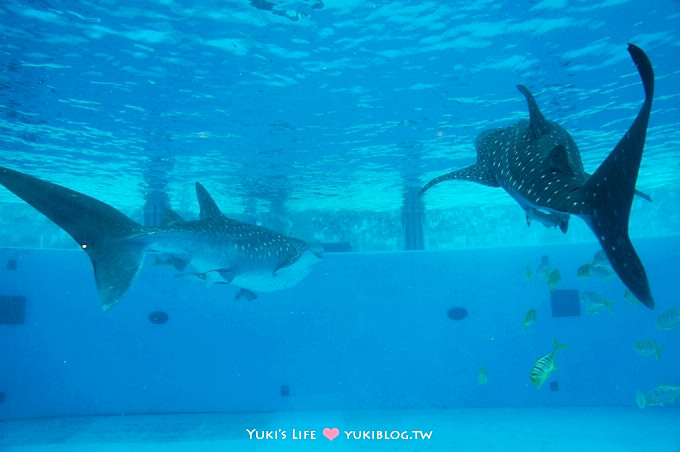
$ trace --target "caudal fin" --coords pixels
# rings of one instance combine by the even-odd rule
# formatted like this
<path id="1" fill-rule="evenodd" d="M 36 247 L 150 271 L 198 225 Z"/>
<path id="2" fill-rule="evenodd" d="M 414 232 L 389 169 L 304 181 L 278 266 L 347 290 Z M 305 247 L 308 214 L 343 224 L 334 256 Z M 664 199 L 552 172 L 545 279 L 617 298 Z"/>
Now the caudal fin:
<path id="1" fill-rule="evenodd" d="M 569 344 L 559 344 L 556 338 L 553 339 L 554 349 L 555 351 L 569 348 Z"/>
<path id="2" fill-rule="evenodd" d="M 112 207 L 91 197 L 69 189 L 4 167 L 0 167 L 0 183 L 55 223 L 70 235 L 89 256 L 93 265 L 98 293 L 104 310 L 110 309 L 126 292 L 141 267 L 143 256 L 143 244 L 129 239 L 142 231 L 143 227 Z"/>
<path id="3" fill-rule="evenodd" d="M 596 171 L 588 180 L 583 188 L 583 197 L 588 207 L 588 212 L 583 216 L 596 235 L 612 266 L 622 281 L 641 302 L 651 309 L 654 304 L 645 270 L 629 239 L 628 232 L 629 216 L 646 136 L 654 89 L 654 74 L 650 61 L 642 50 L 630 43 L 628 49 L 641 77 L 645 93 L 645 100 L 635 120 L 618 144 Z"/>

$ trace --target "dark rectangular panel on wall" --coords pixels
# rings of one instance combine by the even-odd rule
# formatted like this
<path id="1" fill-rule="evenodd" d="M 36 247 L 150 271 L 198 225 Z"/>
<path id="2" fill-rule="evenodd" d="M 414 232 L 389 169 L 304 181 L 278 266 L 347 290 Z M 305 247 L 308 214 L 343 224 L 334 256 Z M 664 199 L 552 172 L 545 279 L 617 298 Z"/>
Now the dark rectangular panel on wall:
<path id="1" fill-rule="evenodd" d="M 24 324 L 25 311 L 26 297 L 22 296 L 0 296 L 0 324 Z"/>
<path id="2" fill-rule="evenodd" d="M 580 316 L 580 306 L 579 291 L 571 289 L 572 290 L 555 290 L 551 292 L 551 299 L 552 317 L 559 317 Z"/>

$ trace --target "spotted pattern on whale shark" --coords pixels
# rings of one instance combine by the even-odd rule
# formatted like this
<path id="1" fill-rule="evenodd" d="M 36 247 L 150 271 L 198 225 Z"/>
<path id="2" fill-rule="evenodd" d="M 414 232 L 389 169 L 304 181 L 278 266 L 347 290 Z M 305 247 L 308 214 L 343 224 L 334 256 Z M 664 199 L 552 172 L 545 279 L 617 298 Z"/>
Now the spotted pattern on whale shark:
<path id="1" fill-rule="evenodd" d="M 114 208 L 92 197 L 8 168 L 0 167 L 0 183 L 42 213 L 68 233 L 90 257 L 93 267 L 97 290 L 104 311 L 110 309 L 123 297 L 138 274 L 146 252 L 162 253 L 166 261 L 181 271 L 189 264 L 196 272 L 189 273 L 209 283 L 232 283 L 240 287 L 262 292 L 280 290 L 293 286 L 303 279 L 322 256 L 321 248 L 298 239 L 281 235 L 267 228 L 240 222 L 224 216 L 203 186 L 196 182 L 196 191 L 200 209 L 199 220 L 185 221 L 174 212 L 166 216 L 170 221 L 158 227 L 148 227 L 138 224 Z"/>
<path id="2" fill-rule="evenodd" d="M 638 70 L 645 93 L 645 99 L 633 123 L 599 168 L 591 176 L 585 172 L 578 147 L 565 129 L 544 117 L 533 96 L 526 87 L 519 85 L 518 89 L 524 96 L 528 105 L 530 119 L 520 121 L 507 127 L 484 131 L 476 138 L 477 162 L 471 166 L 436 177 L 421 189 L 421 195 L 435 185 L 448 180 L 466 180 L 492 187 L 500 187 L 510 194 L 526 212 L 527 217 L 540 216 L 541 222 L 557 226 L 566 233 L 570 216 L 575 215 L 583 219 L 593 231 L 617 274 L 634 295 L 648 307 L 652 308 L 654 304 L 645 270 L 629 239 L 628 224 L 632 200 L 635 193 L 648 198 L 635 190 L 652 102 L 654 87 L 654 72 L 644 51 L 630 43 L 628 50 Z"/>

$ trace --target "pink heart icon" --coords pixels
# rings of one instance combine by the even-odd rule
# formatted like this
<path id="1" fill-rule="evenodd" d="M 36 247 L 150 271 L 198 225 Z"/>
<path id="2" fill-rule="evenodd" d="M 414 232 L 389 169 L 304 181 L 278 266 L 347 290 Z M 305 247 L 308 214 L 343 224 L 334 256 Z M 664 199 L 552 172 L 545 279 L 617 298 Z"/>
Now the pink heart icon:
<path id="1" fill-rule="evenodd" d="M 324 428 L 323 431 L 323 435 L 332 441 L 334 439 L 339 435 L 339 429 L 337 428 L 331 428 L 333 429 L 328 428 Z"/>

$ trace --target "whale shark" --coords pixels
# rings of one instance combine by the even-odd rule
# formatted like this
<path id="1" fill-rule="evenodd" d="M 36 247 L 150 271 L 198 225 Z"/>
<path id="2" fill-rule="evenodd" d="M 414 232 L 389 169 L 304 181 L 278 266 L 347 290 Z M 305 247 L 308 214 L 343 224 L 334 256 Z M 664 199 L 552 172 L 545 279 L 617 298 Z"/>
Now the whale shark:
<path id="1" fill-rule="evenodd" d="M 225 216 L 205 188 L 199 182 L 195 185 L 200 211 L 198 220 L 186 221 L 172 211 L 168 211 L 163 225 L 155 227 L 142 226 L 111 206 L 96 199 L 65 187 L 4 167 L 0 167 L 0 183 L 67 232 L 89 256 L 93 267 L 97 290 L 103 310 L 111 309 L 124 296 L 141 268 L 145 253 L 150 252 L 164 253 L 182 269 L 189 264 L 210 283 L 228 283 L 253 291 L 267 292 L 285 289 L 296 284 L 308 275 L 313 265 L 322 258 L 322 249 L 298 239 L 282 235 L 264 227 L 241 222 Z"/>
<path id="2" fill-rule="evenodd" d="M 654 90 L 654 72 L 648 57 L 639 47 L 629 43 L 628 49 L 642 82 L 645 98 L 632 124 L 618 143 L 592 175 L 585 172 L 578 147 L 568 132 L 556 123 L 545 119 L 529 89 L 522 85 L 517 86 L 528 104 L 529 120 L 521 120 L 507 127 L 483 131 L 476 139 L 477 162 L 472 165 L 437 177 L 427 183 L 420 191 L 421 195 L 434 186 L 447 180 L 466 180 L 492 187 L 500 187 L 513 197 L 525 211 L 528 221 L 536 219 L 545 224 L 559 227 L 563 232 L 567 231 L 570 216 L 574 215 L 583 219 L 594 233 L 617 275 L 633 294 L 647 307 L 654 308 L 654 302 L 645 270 L 630 240 L 628 232 L 629 217 L 644 146 Z"/>

